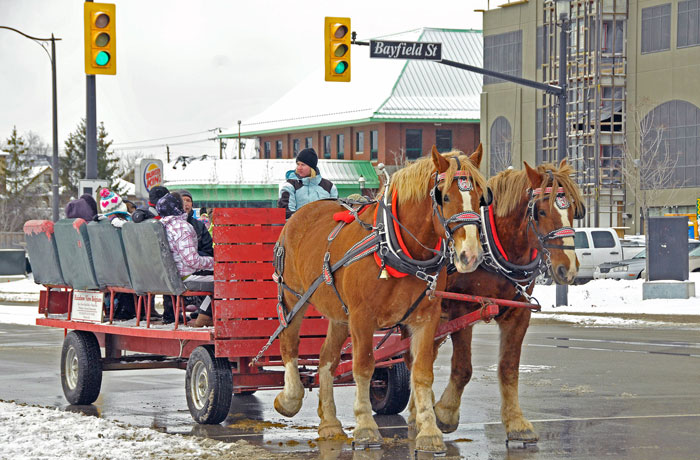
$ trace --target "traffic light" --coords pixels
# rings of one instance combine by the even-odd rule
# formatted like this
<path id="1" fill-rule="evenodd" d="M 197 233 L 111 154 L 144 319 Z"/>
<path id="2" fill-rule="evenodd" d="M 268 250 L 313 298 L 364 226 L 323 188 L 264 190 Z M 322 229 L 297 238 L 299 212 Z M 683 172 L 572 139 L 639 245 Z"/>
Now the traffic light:
<path id="1" fill-rule="evenodd" d="M 99 74 L 116 75 L 116 38 L 115 15 L 115 4 L 85 2 L 84 7 L 85 60 L 85 73 L 90 75 Z"/>
<path id="2" fill-rule="evenodd" d="M 325 81 L 350 82 L 351 78 L 351 18 L 326 17 L 324 33 L 325 41 Z"/>

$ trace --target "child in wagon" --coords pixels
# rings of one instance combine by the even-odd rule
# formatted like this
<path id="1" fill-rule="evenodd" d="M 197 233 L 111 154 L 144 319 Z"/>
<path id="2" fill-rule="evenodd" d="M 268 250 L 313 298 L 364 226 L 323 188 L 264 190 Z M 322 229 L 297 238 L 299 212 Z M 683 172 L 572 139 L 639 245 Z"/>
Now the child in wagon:
<path id="1" fill-rule="evenodd" d="M 184 211 L 182 200 L 179 195 L 168 193 L 158 200 L 156 209 L 165 228 L 169 245 L 179 273 L 185 282 L 194 281 L 213 282 L 213 275 L 195 275 L 194 273 L 203 270 L 213 270 L 214 262 L 213 257 L 199 255 L 197 248 L 197 235 L 193 227 L 187 221 L 188 216 Z M 198 311 L 198 315 L 195 321 L 188 324 L 195 327 L 213 326 L 211 299 L 207 296 Z"/>
<path id="2" fill-rule="evenodd" d="M 98 218 L 100 220 L 107 218 L 114 227 L 121 228 L 126 222 L 131 220 L 131 217 L 128 212 L 127 206 L 119 195 L 112 191 L 106 188 L 102 188 L 99 193 L 100 197 L 99 204 L 101 212 Z"/>

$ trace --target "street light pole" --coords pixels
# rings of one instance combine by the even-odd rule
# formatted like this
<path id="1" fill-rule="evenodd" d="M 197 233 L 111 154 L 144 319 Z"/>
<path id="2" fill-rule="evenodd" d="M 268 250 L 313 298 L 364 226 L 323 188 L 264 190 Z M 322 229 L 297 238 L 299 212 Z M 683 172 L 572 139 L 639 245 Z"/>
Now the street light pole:
<path id="1" fill-rule="evenodd" d="M 53 145 L 52 168 L 52 218 L 55 223 L 59 218 L 59 195 L 58 174 L 59 170 L 58 149 L 57 118 L 57 95 L 56 72 L 56 56 L 55 41 L 62 39 L 56 38 L 52 33 L 51 38 L 39 38 L 28 35 L 14 28 L 4 26 L 0 26 L 0 29 L 5 29 L 13 31 L 36 42 L 44 42 L 51 41 L 51 53 L 49 53 L 43 43 L 39 43 L 46 52 L 51 62 L 52 78 L 52 126 L 53 134 L 52 139 Z"/>
<path id="2" fill-rule="evenodd" d="M 241 157 L 241 120 L 238 120 L 238 158 L 240 161 Z"/>

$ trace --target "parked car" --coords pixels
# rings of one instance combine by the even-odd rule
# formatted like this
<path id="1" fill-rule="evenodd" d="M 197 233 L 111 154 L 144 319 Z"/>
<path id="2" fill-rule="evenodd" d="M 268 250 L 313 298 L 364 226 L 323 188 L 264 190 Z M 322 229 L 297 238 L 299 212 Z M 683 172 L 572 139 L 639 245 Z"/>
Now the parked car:
<path id="1" fill-rule="evenodd" d="M 689 272 L 700 272 L 700 246 L 692 250 L 689 254 Z"/>
<path id="2" fill-rule="evenodd" d="M 595 228 L 586 227 L 575 229 L 575 250 L 577 258 L 579 262 L 579 268 L 577 276 L 574 281 L 578 284 L 582 284 L 593 279 L 595 268 L 599 265 L 608 262 L 618 262 L 622 260 L 622 251 L 620 241 L 614 229 L 610 228 Z"/>
<path id="3" fill-rule="evenodd" d="M 604 263 L 595 268 L 594 275 L 594 279 L 638 279 L 644 276 L 644 271 L 646 268 L 646 250 L 644 249 L 630 259 L 626 259 L 618 262 Z M 689 255 L 700 247 L 700 241 L 691 239 L 688 243 Z"/>

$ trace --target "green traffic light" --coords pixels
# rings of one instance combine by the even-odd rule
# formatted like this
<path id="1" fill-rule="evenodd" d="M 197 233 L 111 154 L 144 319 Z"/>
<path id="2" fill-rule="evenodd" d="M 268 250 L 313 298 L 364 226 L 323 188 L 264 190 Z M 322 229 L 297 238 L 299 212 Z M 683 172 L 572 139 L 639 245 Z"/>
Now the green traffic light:
<path id="1" fill-rule="evenodd" d="M 110 40 L 110 35 L 107 33 L 101 33 L 96 37 L 95 42 L 95 44 L 99 47 L 106 47 Z"/>
<path id="2" fill-rule="evenodd" d="M 95 59 L 95 63 L 99 66 L 104 66 L 108 64 L 110 60 L 110 54 L 104 51 L 100 51 L 97 55 Z"/>
<path id="3" fill-rule="evenodd" d="M 346 61 L 341 61 L 337 63 L 335 67 L 334 72 L 339 75 L 344 73 L 347 69 L 348 65 Z"/>

